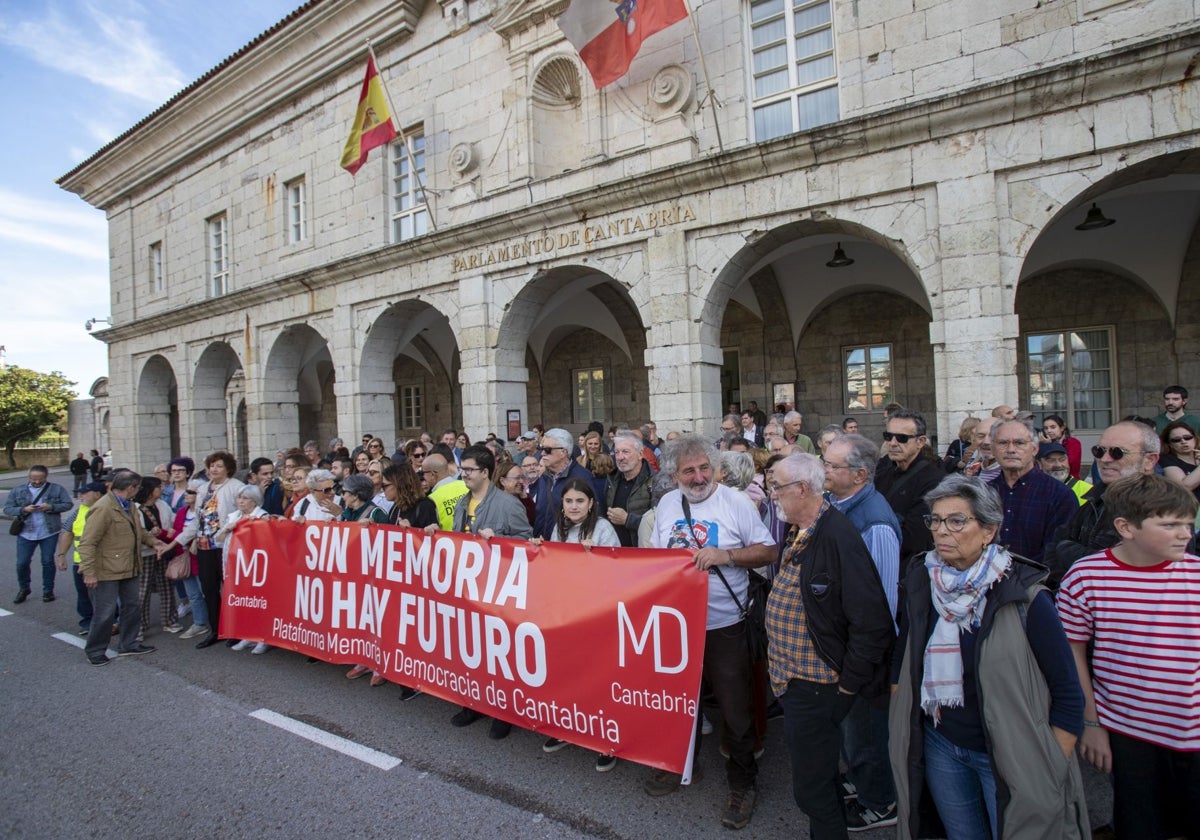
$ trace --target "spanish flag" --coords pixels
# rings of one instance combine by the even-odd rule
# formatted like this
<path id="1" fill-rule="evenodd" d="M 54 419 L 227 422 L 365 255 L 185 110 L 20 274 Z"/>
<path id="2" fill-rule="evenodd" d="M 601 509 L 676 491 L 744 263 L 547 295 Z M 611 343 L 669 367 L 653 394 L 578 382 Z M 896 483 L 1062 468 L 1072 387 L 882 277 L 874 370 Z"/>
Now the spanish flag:
<path id="1" fill-rule="evenodd" d="M 370 150 L 390 142 L 397 136 L 388 108 L 382 82 L 377 73 L 373 55 L 368 55 L 367 67 L 353 124 L 341 158 L 341 166 L 353 175 L 366 161 Z"/>

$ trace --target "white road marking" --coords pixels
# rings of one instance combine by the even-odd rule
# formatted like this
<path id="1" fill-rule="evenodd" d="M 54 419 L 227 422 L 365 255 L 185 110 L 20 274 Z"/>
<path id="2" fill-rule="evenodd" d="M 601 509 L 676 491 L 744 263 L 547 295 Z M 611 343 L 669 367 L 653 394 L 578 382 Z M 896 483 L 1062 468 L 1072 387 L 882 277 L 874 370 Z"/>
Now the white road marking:
<path id="1" fill-rule="evenodd" d="M 386 754 L 267 709 L 260 709 L 250 713 L 251 717 L 272 725 L 318 744 L 386 771 L 394 768 L 402 763 L 401 759 Z"/>
<path id="2" fill-rule="evenodd" d="M 63 632 L 52 634 L 52 638 L 65 642 L 82 650 L 86 648 L 86 637 L 81 637 L 75 634 Z M 114 657 L 118 655 L 117 651 L 109 647 L 106 652 L 110 657 Z"/>
<path id="3" fill-rule="evenodd" d="M 13 612 L 11 611 L 0 608 L 0 617 L 5 617 L 13 614 Z"/>

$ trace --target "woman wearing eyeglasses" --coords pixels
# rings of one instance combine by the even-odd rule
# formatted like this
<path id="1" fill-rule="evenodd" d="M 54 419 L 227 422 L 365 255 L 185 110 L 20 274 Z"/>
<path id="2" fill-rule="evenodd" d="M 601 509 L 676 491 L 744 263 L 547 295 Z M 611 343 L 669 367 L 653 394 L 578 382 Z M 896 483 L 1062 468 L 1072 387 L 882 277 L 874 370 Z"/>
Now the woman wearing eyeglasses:
<path id="1" fill-rule="evenodd" d="M 1200 499 L 1200 470 L 1197 470 L 1198 462 L 1196 443 L 1197 433 L 1189 424 L 1181 419 L 1167 424 L 1164 428 L 1161 437 L 1163 454 L 1159 462 L 1165 476 L 1187 488 Z"/>
<path id="2" fill-rule="evenodd" d="M 332 471 L 321 469 L 315 469 L 308 472 L 304 482 L 309 492 L 293 506 L 291 518 L 297 522 L 314 521 L 331 521 L 339 518 L 343 510 L 339 499 L 335 494 L 335 480 Z"/>
<path id="3" fill-rule="evenodd" d="M 898 796 L 898 838 L 923 837 L 920 816 L 922 795 L 929 792 L 950 840 L 985 838 L 1091 838 L 1075 746 L 1082 731 L 1084 705 L 1072 654 L 1048 591 L 1042 585 L 1048 571 L 992 543 L 1005 514 L 998 495 L 982 479 L 951 475 L 924 496 L 931 512 L 924 517 L 935 544 L 908 576 L 899 639 L 894 653 L 889 752 Z"/>

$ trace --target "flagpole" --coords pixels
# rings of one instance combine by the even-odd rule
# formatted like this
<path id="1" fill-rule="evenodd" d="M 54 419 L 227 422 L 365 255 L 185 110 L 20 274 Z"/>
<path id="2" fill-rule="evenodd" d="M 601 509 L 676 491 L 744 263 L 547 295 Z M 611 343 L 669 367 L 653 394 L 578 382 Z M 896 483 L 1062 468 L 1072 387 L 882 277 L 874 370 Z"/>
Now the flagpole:
<path id="1" fill-rule="evenodd" d="M 682 0 L 688 13 L 688 17 L 706 85 L 707 92 L 704 98 L 708 100 L 712 109 L 714 117 L 714 126 L 720 150 L 723 154 L 724 149 L 717 111 L 717 108 L 720 104 L 711 83 L 695 20 L 695 13 L 691 6 L 690 0 Z"/>
<path id="2" fill-rule="evenodd" d="M 395 129 L 404 149 L 411 171 L 424 202 L 431 226 L 434 232 L 438 230 L 432 206 L 429 201 L 429 196 L 425 189 L 420 173 L 400 121 L 399 115 L 392 102 L 385 82 L 382 77 L 379 62 L 373 50 L 370 38 L 366 38 L 366 45 L 380 81 L 380 86 L 387 104 L 389 112 L 392 116 Z"/>

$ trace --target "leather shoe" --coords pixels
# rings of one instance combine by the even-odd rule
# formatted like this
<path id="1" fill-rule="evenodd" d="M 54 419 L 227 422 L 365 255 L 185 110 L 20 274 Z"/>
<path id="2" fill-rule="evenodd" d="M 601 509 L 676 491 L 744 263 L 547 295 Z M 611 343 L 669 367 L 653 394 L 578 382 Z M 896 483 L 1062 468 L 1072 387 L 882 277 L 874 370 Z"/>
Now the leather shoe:
<path id="1" fill-rule="evenodd" d="M 196 649 L 204 649 L 215 645 L 219 640 L 216 634 L 211 634 L 195 645 Z"/>
<path id="2" fill-rule="evenodd" d="M 20 590 L 17 594 L 13 601 L 14 604 L 19 604 L 25 602 L 30 594 L 31 594 L 30 590 Z"/>
<path id="3" fill-rule="evenodd" d="M 113 660 L 103 653 L 95 656 L 89 656 L 88 660 L 90 664 L 98 666 L 110 664 L 109 663 Z"/>
<path id="4" fill-rule="evenodd" d="M 484 716 L 481 713 L 469 708 L 464 707 L 450 719 L 453 727 L 465 727 L 475 722 Z"/>
<path id="5" fill-rule="evenodd" d="M 43 602 L 52 602 L 57 598 L 53 592 L 45 592 L 42 597 Z"/>
<path id="6" fill-rule="evenodd" d="M 153 652 L 157 649 L 153 646 L 140 643 L 135 643 L 135 645 L 126 649 L 118 651 L 119 656 L 130 656 L 144 654 Z"/>

